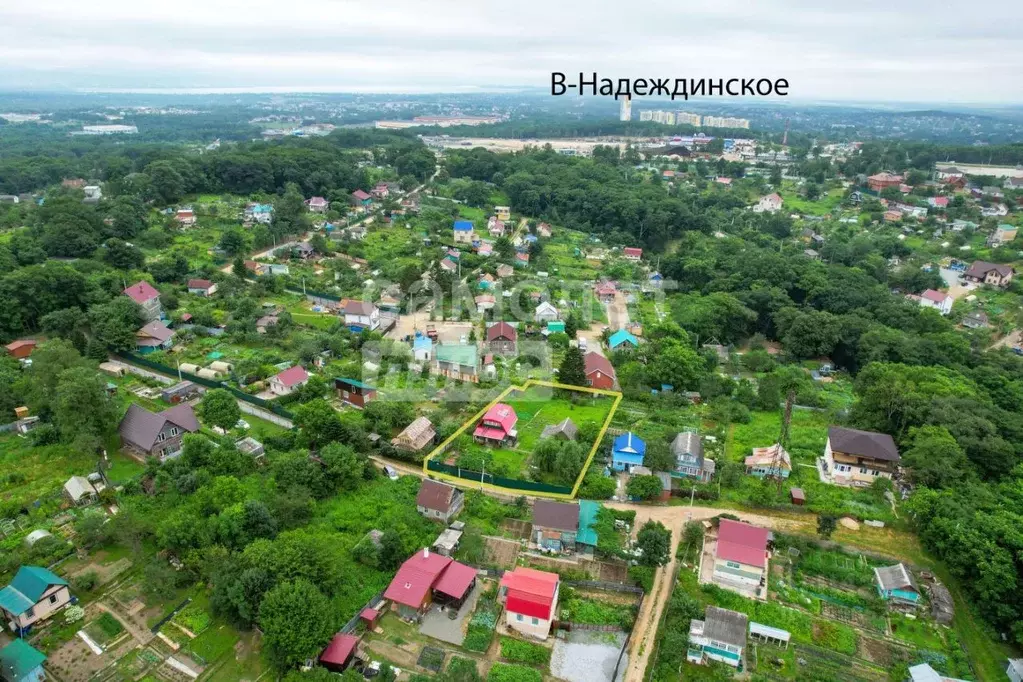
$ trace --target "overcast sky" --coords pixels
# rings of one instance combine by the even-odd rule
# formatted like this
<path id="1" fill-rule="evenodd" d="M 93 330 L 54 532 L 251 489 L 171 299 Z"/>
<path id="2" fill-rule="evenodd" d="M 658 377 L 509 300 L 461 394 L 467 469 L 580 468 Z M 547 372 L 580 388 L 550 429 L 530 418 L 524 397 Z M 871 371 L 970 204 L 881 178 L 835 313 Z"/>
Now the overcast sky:
<path id="1" fill-rule="evenodd" d="M 1023 102 L 1023 21 L 1018 0 L 975 0 L 965 5 L 921 0 L 667 0 L 513 1 L 475 0 L 174 0 L 0 0 L 0 89 L 275 89 L 392 92 L 456 91 L 501 86 L 550 87 L 550 71 L 596 71 L 606 77 L 786 77 L 793 98 L 952 102 Z"/>

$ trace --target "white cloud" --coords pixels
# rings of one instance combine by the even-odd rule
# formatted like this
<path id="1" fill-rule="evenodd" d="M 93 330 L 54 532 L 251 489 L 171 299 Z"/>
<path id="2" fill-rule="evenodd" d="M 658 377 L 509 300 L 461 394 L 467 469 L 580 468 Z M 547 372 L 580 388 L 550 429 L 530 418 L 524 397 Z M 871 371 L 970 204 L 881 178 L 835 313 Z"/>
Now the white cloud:
<path id="1" fill-rule="evenodd" d="M 482 86 L 549 87 L 550 72 L 596 71 L 607 77 L 787 77 L 792 96 L 802 98 L 1011 102 L 1023 99 L 1023 22 L 1013 0 L 977 0 L 965 11 L 950 12 L 928 0 L 862 0 L 854 5 L 803 0 L 659 0 L 643 2 L 558 2 L 526 0 L 510 3 L 464 0 L 290 0 L 141 2 L 118 0 L 0 3 L 0 88 L 275 88 L 391 91 L 458 90 Z"/>

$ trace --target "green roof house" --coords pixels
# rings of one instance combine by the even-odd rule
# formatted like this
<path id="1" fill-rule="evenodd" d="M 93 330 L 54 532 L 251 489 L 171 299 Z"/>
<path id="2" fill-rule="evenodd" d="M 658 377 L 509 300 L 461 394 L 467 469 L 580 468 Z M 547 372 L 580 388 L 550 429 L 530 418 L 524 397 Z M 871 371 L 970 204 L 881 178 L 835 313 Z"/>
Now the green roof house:
<path id="1" fill-rule="evenodd" d="M 479 352 L 475 344 L 440 344 L 435 347 L 436 372 L 444 376 L 464 381 L 479 382 Z"/>
<path id="2" fill-rule="evenodd" d="M 17 639 L 0 650 L 0 681 L 5 682 L 41 682 L 46 678 L 42 666 L 47 657 L 21 639 Z"/>
<path id="3" fill-rule="evenodd" d="M 72 601 L 67 582 L 46 568 L 31 566 L 21 566 L 9 585 L 0 590 L 0 611 L 11 630 L 20 633 L 27 632 L 36 622 L 45 620 Z"/>

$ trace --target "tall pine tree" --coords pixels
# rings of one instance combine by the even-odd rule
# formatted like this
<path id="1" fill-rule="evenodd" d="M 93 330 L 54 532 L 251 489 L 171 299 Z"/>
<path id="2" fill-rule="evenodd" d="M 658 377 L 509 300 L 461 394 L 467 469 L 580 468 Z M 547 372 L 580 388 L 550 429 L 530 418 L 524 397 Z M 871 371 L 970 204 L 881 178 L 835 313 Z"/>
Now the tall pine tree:
<path id="1" fill-rule="evenodd" d="M 558 381 L 561 383 L 570 385 L 583 386 L 587 385 L 584 358 L 581 350 L 576 346 L 569 348 L 566 353 L 559 368 Z"/>

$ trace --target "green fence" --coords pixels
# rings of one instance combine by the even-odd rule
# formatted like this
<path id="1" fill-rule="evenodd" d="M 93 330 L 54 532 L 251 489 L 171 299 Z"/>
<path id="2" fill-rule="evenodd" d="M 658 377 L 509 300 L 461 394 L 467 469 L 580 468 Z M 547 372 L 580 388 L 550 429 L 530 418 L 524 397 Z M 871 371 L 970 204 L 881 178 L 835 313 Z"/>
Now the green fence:
<path id="1" fill-rule="evenodd" d="M 165 375 L 172 376 L 180 376 L 205 387 L 215 389 L 223 389 L 229 391 L 237 398 L 291 420 L 294 414 L 278 404 L 248 394 L 223 382 L 205 378 L 159 363 L 129 352 L 125 352 L 118 355 L 126 362 L 148 368 Z"/>
<path id="2" fill-rule="evenodd" d="M 429 470 L 447 474 L 468 481 L 485 483 L 506 488 L 531 492 L 551 493 L 571 495 L 572 487 L 537 482 L 506 478 L 480 472 L 475 472 L 431 459 L 426 463 Z"/>

